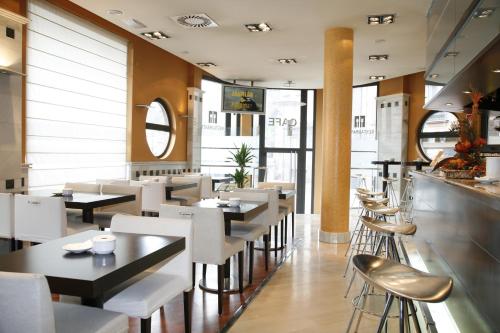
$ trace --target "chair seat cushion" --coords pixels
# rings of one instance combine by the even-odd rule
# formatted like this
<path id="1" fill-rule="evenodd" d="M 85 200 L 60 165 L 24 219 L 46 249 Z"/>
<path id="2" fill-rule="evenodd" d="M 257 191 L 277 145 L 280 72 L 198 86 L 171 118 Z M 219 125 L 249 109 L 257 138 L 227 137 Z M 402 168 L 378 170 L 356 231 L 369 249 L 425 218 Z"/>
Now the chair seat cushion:
<path id="1" fill-rule="evenodd" d="M 225 239 L 224 252 L 224 256 L 226 260 L 228 258 L 243 250 L 245 246 L 245 240 L 241 238 L 230 236 L 226 236 Z M 220 263 L 216 263 L 219 264 L 223 264 L 224 262 Z"/>
<path id="2" fill-rule="evenodd" d="M 73 234 L 90 230 L 97 230 L 98 226 L 93 224 L 85 223 L 81 222 L 69 221 L 67 223 L 67 235 L 69 235 Z"/>
<path id="3" fill-rule="evenodd" d="M 255 224 L 249 223 L 235 222 L 231 222 L 231 235 L 235 237 L 241 238 L 248 242 L 255 241 L 267 232 L 268 228 L 262 225 Z"/>
<path id="4" fill-rule="evenodd" d="M 128 332 L 128 317 L 122 314 L 90 307 L 72 304 L 53 302 L 56 331 L 58 333 L 117 333 Z"/>
<path id="5" fill-rule="evenodd" d="M 160 272 L 156 272 L 138 281 L 109 299 L 104 305 L 104 309 L 124 313 L 131 317 L 148 318 L 157 310 L 173 298 L 186 290 L 191 288 L 191 282 L 178 276 L 167 274 Z"/>

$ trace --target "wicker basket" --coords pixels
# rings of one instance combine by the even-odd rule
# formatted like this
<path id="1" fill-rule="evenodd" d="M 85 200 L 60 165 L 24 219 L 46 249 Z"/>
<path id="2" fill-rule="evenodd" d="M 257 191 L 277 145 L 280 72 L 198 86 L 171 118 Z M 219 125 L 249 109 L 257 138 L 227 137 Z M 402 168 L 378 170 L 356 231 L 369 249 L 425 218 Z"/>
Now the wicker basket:
<path id="1" fill-rule="evenodd" d="M 440 170 L 440 175 L 446 177 L 444 178 L 453 179 L 474 179 L 474 174 L 469 170 Z"/>

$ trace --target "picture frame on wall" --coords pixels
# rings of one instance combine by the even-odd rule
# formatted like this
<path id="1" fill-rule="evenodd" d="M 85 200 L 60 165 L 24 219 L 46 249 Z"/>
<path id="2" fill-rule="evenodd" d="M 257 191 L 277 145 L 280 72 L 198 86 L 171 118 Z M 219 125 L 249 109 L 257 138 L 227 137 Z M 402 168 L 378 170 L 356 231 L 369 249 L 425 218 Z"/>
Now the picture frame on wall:
<path id="1" fill-rule="evenodd" d="M 484 148 L 484 152 L 500 152 L 500 111 L 494 110 L 482 110 L 482 125 L 481 136 L 486 139 L 487 143 Z"/>

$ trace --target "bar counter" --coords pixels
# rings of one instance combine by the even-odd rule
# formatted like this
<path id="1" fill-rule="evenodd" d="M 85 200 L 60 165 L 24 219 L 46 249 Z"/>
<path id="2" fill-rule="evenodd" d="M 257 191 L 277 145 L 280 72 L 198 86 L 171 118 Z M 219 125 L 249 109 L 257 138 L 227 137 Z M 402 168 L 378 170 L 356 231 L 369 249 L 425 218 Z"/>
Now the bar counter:
<path id="1" fill-rule="evenodd" d="M 437 175 L 417 171 L 409 172 L 415 179 L 414 197 L 414 222 L 417 226 L 417 233 L 412 239 L 424 261 L 433 262 L 442 262 L 446 268 L 441 272 L 447 272 L 455 279 L 456 294 L 463 292 L 476 312 L 484 319 L 484 331 L 491 330 L 500 333 L 500 316 L 498 315 L 500 307 L 500 187 L 498 183 L 491 185 L 484 185 L 472 180 L 456 180 L 446 179 Z M 477 333 L 483 331 L 476 326 Z"/>

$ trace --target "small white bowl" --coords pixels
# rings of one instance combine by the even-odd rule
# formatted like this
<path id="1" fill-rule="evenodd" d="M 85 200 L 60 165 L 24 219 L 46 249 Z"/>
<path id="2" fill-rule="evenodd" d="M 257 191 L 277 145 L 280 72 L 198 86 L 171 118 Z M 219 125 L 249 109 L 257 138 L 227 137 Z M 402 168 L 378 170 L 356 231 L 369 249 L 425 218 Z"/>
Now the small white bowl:
<path id="1" fill-rule="evenodd" d="M 93 252 L 97 254 L 108 254 L 113 253 L 116 247 L 116 237 L 113 235 L 98 235 L 100 236 L 96 236 L 92 239 L 93 245 Z"/>
<path id="2" fill-rule="evenodd" d="M 240 198 L 234 197 L 230 198 L 229 197 L 229 201 L 228 203 L 230 207 L 239 207 L 241 202 Z"/>

